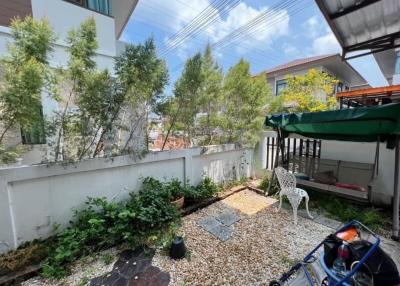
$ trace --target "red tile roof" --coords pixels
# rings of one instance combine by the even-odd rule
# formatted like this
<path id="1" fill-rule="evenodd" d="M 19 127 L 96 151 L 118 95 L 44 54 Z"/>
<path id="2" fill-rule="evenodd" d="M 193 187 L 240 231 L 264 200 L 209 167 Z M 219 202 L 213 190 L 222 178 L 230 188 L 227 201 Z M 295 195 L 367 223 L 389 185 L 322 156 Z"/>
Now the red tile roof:
<path id="1" fill-rule="evenodd" d="M 285 70 L 298 66 L 307 64 L 315 62 L 321 60 L 336 56 L 341 56 L 338 54 L 326 54 L 328 55 L 323 55 L 305 58 L 301 59 L 297 59 L 281 65 L 279 65 L 264 72 L 262 72 L 267 74 Z"/>

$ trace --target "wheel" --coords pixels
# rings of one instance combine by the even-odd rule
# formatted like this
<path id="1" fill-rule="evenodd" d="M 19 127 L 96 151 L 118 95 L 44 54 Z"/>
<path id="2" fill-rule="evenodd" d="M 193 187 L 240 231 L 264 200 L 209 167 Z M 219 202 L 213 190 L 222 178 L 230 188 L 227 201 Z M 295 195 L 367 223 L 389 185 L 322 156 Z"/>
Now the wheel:
<path id="1" fill-rule="evenodd" d="M 272 280 L 269 284 L 269 286 L 281 286 L 280 282 L 279 282 L 275 280 L 273 282 Z"/>

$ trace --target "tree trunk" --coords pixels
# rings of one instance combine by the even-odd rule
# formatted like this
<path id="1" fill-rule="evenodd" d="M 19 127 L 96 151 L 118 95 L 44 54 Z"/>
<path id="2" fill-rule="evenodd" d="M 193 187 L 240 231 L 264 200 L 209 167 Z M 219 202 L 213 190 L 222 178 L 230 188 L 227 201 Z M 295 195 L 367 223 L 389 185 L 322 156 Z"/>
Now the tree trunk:
<path id="1" fill-rule="evenodd" d="M 64 109 L 61 117 L 61 121 L 60 128 L 58 133 L 57 144 L 55 150 L 55 159 L 56 163 L 58 161 L 58 157 L 60 153 L 60 148 L 62 133 L 64 129 L 65 119 L 66 114 L 68 109 L 69 103 L 71 99 L 74 89 L 75 91 L 75 86 L 76 84 L 74 79 L 73 84 L 73 86 L 70 92 Z"/>
<path id="2" fill-rule="evenodd" d="M 177 110 L 174 117 L 168 130 L 165 138 L 163 144 L 161 151 L 163 151 L 165 147 L 167 141 L 170 133 L 173 127 L 174 126 L 178 116 L 180 110 L 180 106 L 181 104 L 179 103 Z"/>
<path id="3" fill-rule="evenodd" d="M 0 137 L 0 142 L 1 144 L 3 140 L 7 131 L 14 125 L 14 121 L 15 121 L 13 118 L 5 128 L 2 133 Z"/>
<path id="4" fill-rule="evenodd" d="M 132 139 L 134 133 L 139 125 L 141 120 L 142 120 L 145 115 L 145 114 L 146 113 L 142 114 L 136 122 L 135 126 L 132 129 L 129 135 L 129 137 L 124 146 L 122 150 L 120 151 L 123 152 L 127 149 L 127 148 L 131 139 Z"/>

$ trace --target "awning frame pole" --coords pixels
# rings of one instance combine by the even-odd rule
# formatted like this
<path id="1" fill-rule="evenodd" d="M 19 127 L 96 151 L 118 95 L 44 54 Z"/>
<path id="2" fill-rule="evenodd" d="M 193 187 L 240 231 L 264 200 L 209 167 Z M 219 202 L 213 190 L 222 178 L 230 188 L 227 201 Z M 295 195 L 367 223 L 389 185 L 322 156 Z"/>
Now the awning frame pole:
<path id="1" fill-rule="evenodd" d="M 274 180 L 275 174 L 275 168 L 278 167 L 279 156 L 281 141 L 280 130 L 279 128 L 276 130 L 277 134 L 276 151 L 275 157 L 274 164 L 271 177 L 268 184 L 268 188 L 266 194 L 267 196 L 268 194 L 269 196 L 272 185 L 272 181 Z"/>
<path id="2" fill-rule="evenodd" d="M 396 134 L 395 160 L 394 177 L 394 183 L 393 204 L 393 218 L 392 235 L 392 239 L 398 241 L 399 241 L 399 219 L 400 213 L 399 215 L 400 201 L 400 188 L 399 184 L 400 168 L 400 136 Z"/>

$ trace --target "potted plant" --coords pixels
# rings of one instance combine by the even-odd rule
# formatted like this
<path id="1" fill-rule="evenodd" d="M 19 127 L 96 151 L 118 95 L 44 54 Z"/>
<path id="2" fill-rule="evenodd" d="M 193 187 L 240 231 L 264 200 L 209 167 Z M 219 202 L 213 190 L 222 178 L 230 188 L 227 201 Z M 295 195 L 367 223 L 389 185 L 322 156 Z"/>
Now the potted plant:
<path id="1" fill-rule="evenodd" d="M 180 209 L 183 208 L 184 204 L 184 193 L 183 189 L 184 187 L 182 186 L 180 181 L 176 179 L 174 179 L 167 185 L 170 195 L 170 200 L 173 205 Z"/>

